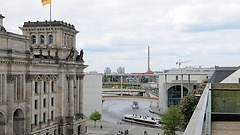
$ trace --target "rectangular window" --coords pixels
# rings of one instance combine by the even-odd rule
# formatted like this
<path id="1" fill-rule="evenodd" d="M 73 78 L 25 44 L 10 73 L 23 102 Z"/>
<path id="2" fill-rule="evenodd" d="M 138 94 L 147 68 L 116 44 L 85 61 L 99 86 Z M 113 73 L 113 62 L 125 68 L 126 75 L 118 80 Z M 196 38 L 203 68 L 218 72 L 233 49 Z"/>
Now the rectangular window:
<path id="1" fill-rule="evenodd" d="M 43 92 L 46 93 L 47 92 L 46 89 L 47 89 L 46 86 L 46 82 L 44 82 L 43 85 Z"/>
<path id="2" fill-rule="evenodd" d="M 78 128 L 78 134 L 80 135 L 81 133 L 81 125 L 79 125 Z"/>
<path id="3" fill-rule="evenodd" d="M 39 93 L 38 92 L 38 82 L 35 82 L 35 94 Z"/>
<path id="4" fill-rule="evenodd" d="M 46 98 L 44 98 L 43 101 L 43 107 L 46 107 Z"/>
<path id="5" fill-rule="evenodd" d="M 46 113 L 44 111 L 43 116 L 43 123 L 46 123 Z"/>
<path id="6" fill-rule="evenodd" d="M 38 116 L 36 115 L 34 115 L 34 125 L 37 126 L 38 122 Z"/>
<path id="7" fill-rule="evenodd" d="M 51 111 L 51 119 L 53 122 L 54 118 L 54 111 Z"/>
<path id="8" fill-rule="evenodd" d="M 37 109 L 38 109 L 38 100 L 35 100 L 34 108 Z"/>
<path id="9" fill-rule="evenodd" d="M 178 80 L 178 76 L 176 76 L 176 80 Z"/>
<path id="10" fill-rule="evenodd" d="M 51 100 L 51 106 L 54 106 L 54 97 L 52 97 Z"/>
<path id="11" fill-rule="evenodd" d="M 52 86 L 51 91 L 54 92 L 54 81 L 52 81 L 51 88 Z"/>

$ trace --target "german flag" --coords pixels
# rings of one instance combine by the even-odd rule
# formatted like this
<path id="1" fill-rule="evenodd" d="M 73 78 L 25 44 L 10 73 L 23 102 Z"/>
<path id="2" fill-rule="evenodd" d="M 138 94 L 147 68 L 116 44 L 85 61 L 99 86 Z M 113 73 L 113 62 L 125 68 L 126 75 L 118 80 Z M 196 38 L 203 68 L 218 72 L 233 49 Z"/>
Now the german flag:
<path id="1" fill-rule="evenodd" d="M 48 5 L 46 4 L 51 4 L 51 0 L 43 0 L 41 1 L 43 6 Z"/>

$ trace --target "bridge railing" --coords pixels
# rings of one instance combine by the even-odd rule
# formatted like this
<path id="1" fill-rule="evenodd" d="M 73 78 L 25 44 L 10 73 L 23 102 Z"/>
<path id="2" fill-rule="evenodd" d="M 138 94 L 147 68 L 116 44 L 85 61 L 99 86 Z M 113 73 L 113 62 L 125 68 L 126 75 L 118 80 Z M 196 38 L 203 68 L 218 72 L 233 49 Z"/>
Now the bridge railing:
<path id="1" fill-rule="evenodd" d="M 211 85 L 212 84 L 208 83 L 205 88 L 198 103 L 192 116 L 187 126 L 187 127 L 184 132 L 184 135 L 203 135 L 201 134 L 204 133 L 206 135 L 210 135 L 211 133 L 211 91 L 208 89 L 211 89 Z M 206 120 L 204 123 L 205 114 L 206 116 Z M 205 122 L 206 126 L 204 128 L 204 124 Z M 205 131 L 203 132 L 203 128 Z"/>

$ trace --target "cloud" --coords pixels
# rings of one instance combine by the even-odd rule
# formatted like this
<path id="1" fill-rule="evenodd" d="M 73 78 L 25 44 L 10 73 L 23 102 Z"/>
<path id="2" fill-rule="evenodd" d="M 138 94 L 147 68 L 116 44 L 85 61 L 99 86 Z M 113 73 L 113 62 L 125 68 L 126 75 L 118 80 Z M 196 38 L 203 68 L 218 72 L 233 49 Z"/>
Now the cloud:
<path id="1" fill-rule="evenodd" d="M 176 30 L 185 31 L 195 32 L 212 31 L 230 29 L 239 29 L 240 27 L 240 4 L 232 4 L 231 2 L 227 3 L 222 3 L 220 2 L 216 3 L 211 3 L 210 1 L 210 4 L 203 3 L 198 5 L 183 5 L 175 8 L 171 11 L 169 15 L 172 21 L 172 24 Z"/>
<path id="2" fill-rule="evenodd" d="M 172 68 L 177 68 L 176 62 L 179 60 L 185 61 L 192 60 L 192 62 L 186 63 L 185 66 L 196 65 L 204 65 L 207 67 L 211 67 L 215 65 L 238 65 L 237 61 L 240 57 L 238 50 L 240 50 L 240 25 L 240 4 L 239 0 L 232 0 L 228 1 L 222 0 L 184 0 L 180 1 L 172 0 L 115 0 L 106 0 L 102 1 L 96 0 L 70 0 L 66 1 L 52 0 L 52 19 L 67 22 L 73 24 L 79 32 L 77 35 L 77 50 L 83 49 L 85 64 L 90 66 L 84 71 L 89 71 L 96 70 L 102 73 L 105 67 L 110 67 L 114 72 L 120 66 L 124 66 L 127 72 L 145 72 L 147 69 L 147 46 L 150 46 L 151 69 L 154 71 Z M 4 24 L 7 31 L 13 32 L 21 34 L 21 31 L 17 28 L 27 21 L 42 21 L 49 20 L 49 5 L 42 6 L 40 0 L 36 1 L 30 0 L 17 0 L 13 1 L 5 1 L 0 4 L 1 14 L 5 15 Z"/>

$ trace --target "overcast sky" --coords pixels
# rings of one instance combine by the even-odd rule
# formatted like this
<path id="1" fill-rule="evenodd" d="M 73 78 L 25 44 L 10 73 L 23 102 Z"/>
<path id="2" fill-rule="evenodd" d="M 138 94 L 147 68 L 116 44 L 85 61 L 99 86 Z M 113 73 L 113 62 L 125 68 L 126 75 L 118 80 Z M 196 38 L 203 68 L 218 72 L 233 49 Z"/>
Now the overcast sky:
<path id="1" fill-rule="evenodd" d="M 106 67 L 110 67 L 114 73 L 118 67 L 125 67 L 126 73 L 135 72 L 146 72 L 148 56 L 147 51 L 149 45 L 150 47 L 151 71 L 160 71 L 165 69 L 178 68 L 177 61 L 191 61 L 182 64 L 181 67 L 192 66 L 212 67 L 216 65 L 223 66 L 239 66 L 240 60 L 240 0 L 52 0 L 52 20 L 64 21 L 73 24 L 79 32 L 77 36 L 77 50 L 83 49 L 85 64 L 90 66 L 84 71 L 94 71 L 103 72 Z M 23 25 L 25 21 L 42 21 L 49 20 L 49 5 L 41 6 L 41 0 L 0 0 L 0 14 L 5 15 L 4 26 L 7 31 L 22 34 L 18 27 Z"/>

